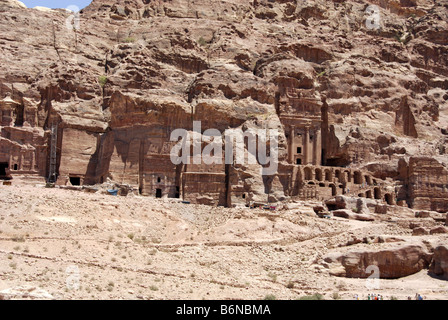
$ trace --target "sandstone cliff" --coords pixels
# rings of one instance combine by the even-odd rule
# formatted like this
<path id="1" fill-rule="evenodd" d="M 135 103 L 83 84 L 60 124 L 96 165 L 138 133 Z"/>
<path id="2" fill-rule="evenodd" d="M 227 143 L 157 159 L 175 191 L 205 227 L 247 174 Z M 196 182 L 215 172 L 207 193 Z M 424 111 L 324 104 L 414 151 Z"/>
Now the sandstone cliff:
<path id="1" fill-rule="evenodd" d="M 132 186 L 143 195 L 178 197 L 191 201 L 219 205 L 245 204 L 255 201 L 277 201 L 292 197 L 319 199 L 356 191 L 356 195 L 417 208 L 444 212 L 448 211 L 448 135 L 448 2 L 423 0 L 401 1 L 328 1 L 152 0 L 115 1 L 95 0 L 77 15 L 64 9 L 42 10 L 25 8 L 17 1 L 9 0 L 0 2 L 0 106 L 2 110 L 0 149 L 0 174 L 35 174 L 49 179 L 53 170 L 59 184 L 97 184 L 110 180 Z M 280 171 L 274 176 L 260 176 L 260 165 L 175 166 L 169 159 L 170 133 L 177 128 L 192 130 L 192 121 L 202 121 L 202 129 L 255 128 L 280 129 L 279 148 Z M 372 17 L 368 9 L 370 4 L 378 5 L 378 27 L 372 28 L 368 23 Z M 314 170 L 307 179 L 306 166 Z"/>

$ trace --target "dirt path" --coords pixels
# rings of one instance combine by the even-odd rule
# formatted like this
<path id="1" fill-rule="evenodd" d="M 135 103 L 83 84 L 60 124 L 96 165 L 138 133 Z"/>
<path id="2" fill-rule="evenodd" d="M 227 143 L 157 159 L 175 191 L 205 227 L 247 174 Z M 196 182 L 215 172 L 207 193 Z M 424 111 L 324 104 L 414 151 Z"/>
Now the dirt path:
<path id="1" fill-rule="evenodd" d="M 0 194 L 3 200 L 0 205 L 0 291 L 9 292 L 15 288 L 17 292 L 8 295 L 17 298 L 33 295 L 44 298 L 43 291 L 58 299 L 262 299 L 270 293 L 281 299 L 296 299 L 302 296 L 320 293 L 327 299 L 337 298 L 352 299 L 354 295 L 367 296 L 366 280 L 334 277 L 319 263 L 323 256 L 334 250 L 346 249 L 347 242 L 353 238 L 376 237 L 381 235 L 407 237 L 411 232 L 395 224 L 340 219 L 321 219 L 305 210 L 291 210 L 268 215 L 262 211 L 232 208 L 213 208 L 205 206 L 186 205 L 172 201 L 138 197 L 119 197 L 56 189 L 37 188 L 30 186 L 1 186 Z M 430 298 L 448 298 L 447 282 L 432 278 L 423 271 L 410 277 L 382 282 L 378 292 L 389 298 L 393 296 L 404 299 L 418 292 Z"/>

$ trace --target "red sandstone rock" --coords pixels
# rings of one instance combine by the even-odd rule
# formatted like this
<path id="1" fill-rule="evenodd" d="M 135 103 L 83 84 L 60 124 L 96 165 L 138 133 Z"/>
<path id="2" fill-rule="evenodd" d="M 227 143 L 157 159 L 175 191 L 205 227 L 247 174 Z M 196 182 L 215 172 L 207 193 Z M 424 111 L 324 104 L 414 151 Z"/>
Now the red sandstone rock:
<path id="1" fill-rule="evenodd" d="M 412 234 L 414 236 L 424 235 L 428 235 L 429 233 L 429 231 L 425 228 L 421 227 L 417 227 L 413 229 Z"/>
<path id="2" fill-rule="evenodd" d="M 332 212 L 334 216 L 338 217 L 342 217 L 347 219 L 351 219 L 363 221 L 374 221 L 375 219 L 372 215 L 366 214 L 361 214 L 353 213 L 352 211 L 348 210 L 336 210 Z"/>
<path id="3" fill-rule="evenodd" d="M 448 233 L 448 229 L 447 228 L 443 226 L 439 226 L 439 227 L 432 228 L 430 231 L 430 234 L 444 234 Z"/>
<path id="4" fill-rule="evenodd" d="M 434 251 L 433 259 L 430 266 L 430 272 L 436 275 L 448 280 L 448 247 L 445 245 L 440 245 L 435 248 Z"/>
<path id="5" fill-rule="evenodd" d="M 413 274 L 429 266 L 431 256 L 422 245 L 401 245 L 374 251 L 353 251 L 345 254 L 335 255 L 324 260 L 328 262 L 338 263 L 343 268 L 335 267 L 330 273 L 334 275 L 352 278 L 366 278 L 372 274 L 366 271 L 369 266 L 373 265 L 379 267 L 379 277 L 383 279 L 391 279 L 403 277 Z"/>
<path id="6" fill-rule="evenodd" d="M 380 205 L 401 203 L 417 210 L 448 211 L 447 129 L 448 115 L 447 21 L 446 2 L 419 1 L 410 6 L 396 1 L 381 1 L 381 30 L 370 31 L 364 22 L 367 2 L 346 1 L 293 3 L 286 1 L 152 1 L 96 0 L 80 12 L 80 29 L 67 28 L 67 21 L 73 14 L 64 10 L 25 9 L 17 0 L 7 0 L 0 3 L 0 42 L 1 46 L 0 105 L 1 111 L 0 176 L 25 174 L 48 178 L 54 165 L 59 184 L 69 184 L 71 180 L 87 185 L 101 183 L 111 179 L 120 184 L 127 184 L 144 195 L 170 197 L 215 205 L 248 205 L 254 202 L 277 202 L 285 199 L 324 200 L 340 195 L 370 199 L 356 205 L 358 213 L 366 213 Z M 250 128 L 273 128 L 280 130 L 278 174 L 272 177 L 261 177 L 259 165 L 175 166 L 169 160 L 169 133 L 178 128 L 192 130 L 192 120 L 202 120 L 203 129 Z M 52 158 L 51 127 L 57 123 L 56 156 Z"/>

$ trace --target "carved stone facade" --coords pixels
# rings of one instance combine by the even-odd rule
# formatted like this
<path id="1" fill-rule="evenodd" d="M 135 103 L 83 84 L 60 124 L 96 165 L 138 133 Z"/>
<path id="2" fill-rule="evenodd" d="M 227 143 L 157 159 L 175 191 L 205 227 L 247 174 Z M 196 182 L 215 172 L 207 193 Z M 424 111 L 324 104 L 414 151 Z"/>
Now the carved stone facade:
<path id="1" fill-rule="evenodd" d="M 37 117 L 37 108 L 33 106 L 25 99 L 15 100 L 8 95 L 2 100 L 0 100 L 0 163 L 0 178 L 11 178 L 15 174 L 32 174 L 44 176 L 46 171 L 47 153 L 47 136 L 42 128 L 36 127 Z"/>
<path id="2" fill-rule="evenodd" d="M 279 87 L 280 101 L 278 112 L 280 120 L 284 128 L 288 146 L 288 160 L 289 164 L 305 165 L 309 164 L 320 165 L 322 156 L 321 152 L 322 148 L 321 140 L 321 103 L 314 96 L 314 90 L 297 89 L 289 87 Z"/>
<path id="3" fill-rule="evenodd" d="M 448 212 L 448 170 L 434 159 L 423 157 L 412 157 L 409 162 L 407 183 L 408 187 L 408 199 L 410 207 L 417 209 L 438 211 L 444 213 Z"/>

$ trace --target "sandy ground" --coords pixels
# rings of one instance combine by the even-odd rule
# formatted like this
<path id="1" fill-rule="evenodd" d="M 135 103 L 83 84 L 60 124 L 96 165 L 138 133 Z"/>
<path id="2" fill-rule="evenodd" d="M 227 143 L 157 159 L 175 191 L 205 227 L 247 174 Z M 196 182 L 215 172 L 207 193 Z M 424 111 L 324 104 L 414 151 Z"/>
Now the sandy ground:
<path id="1" fill-rule="evenodd" d="M 75 299 L 261 299 L 273 294 L 277 299 L 295 299 L 320 292 L 327 299 L 352 299 L 356 293 L 363 300 L 370 293 L 380 294 L 386 299 L 406 299 L 420 293 L 427 299 L 448 299 L 448 281 L 432 278 L 425 269 L 408 277 L 392 280 L 380 279 L 377 289 L 371 290 L 366 279 L 351 279 L 331 276 L 326 268 L 319 262 L 326 253 L 338 250 L 353 236 L 360 237 L 386 235 L 411 238 L 411 231 L 406 225 L 405 218 L 394 217 L 396 223 L 355 221 L 339 218 L 319 219 L 308 205 L 304 204 L 296 209 L 274 212 L 244 208 L 220 208 L 183 204 L 172 199 L 156 199 L 136 196 L 124 197 L 26 185 L 0 186 L 0 293 L 9 298 L 20 299 L 36 298 Z M 432 236 L 434 241 L 447 242 L 447 235 Z M 369 244 L 372 248 L 381 244 Z"/>

